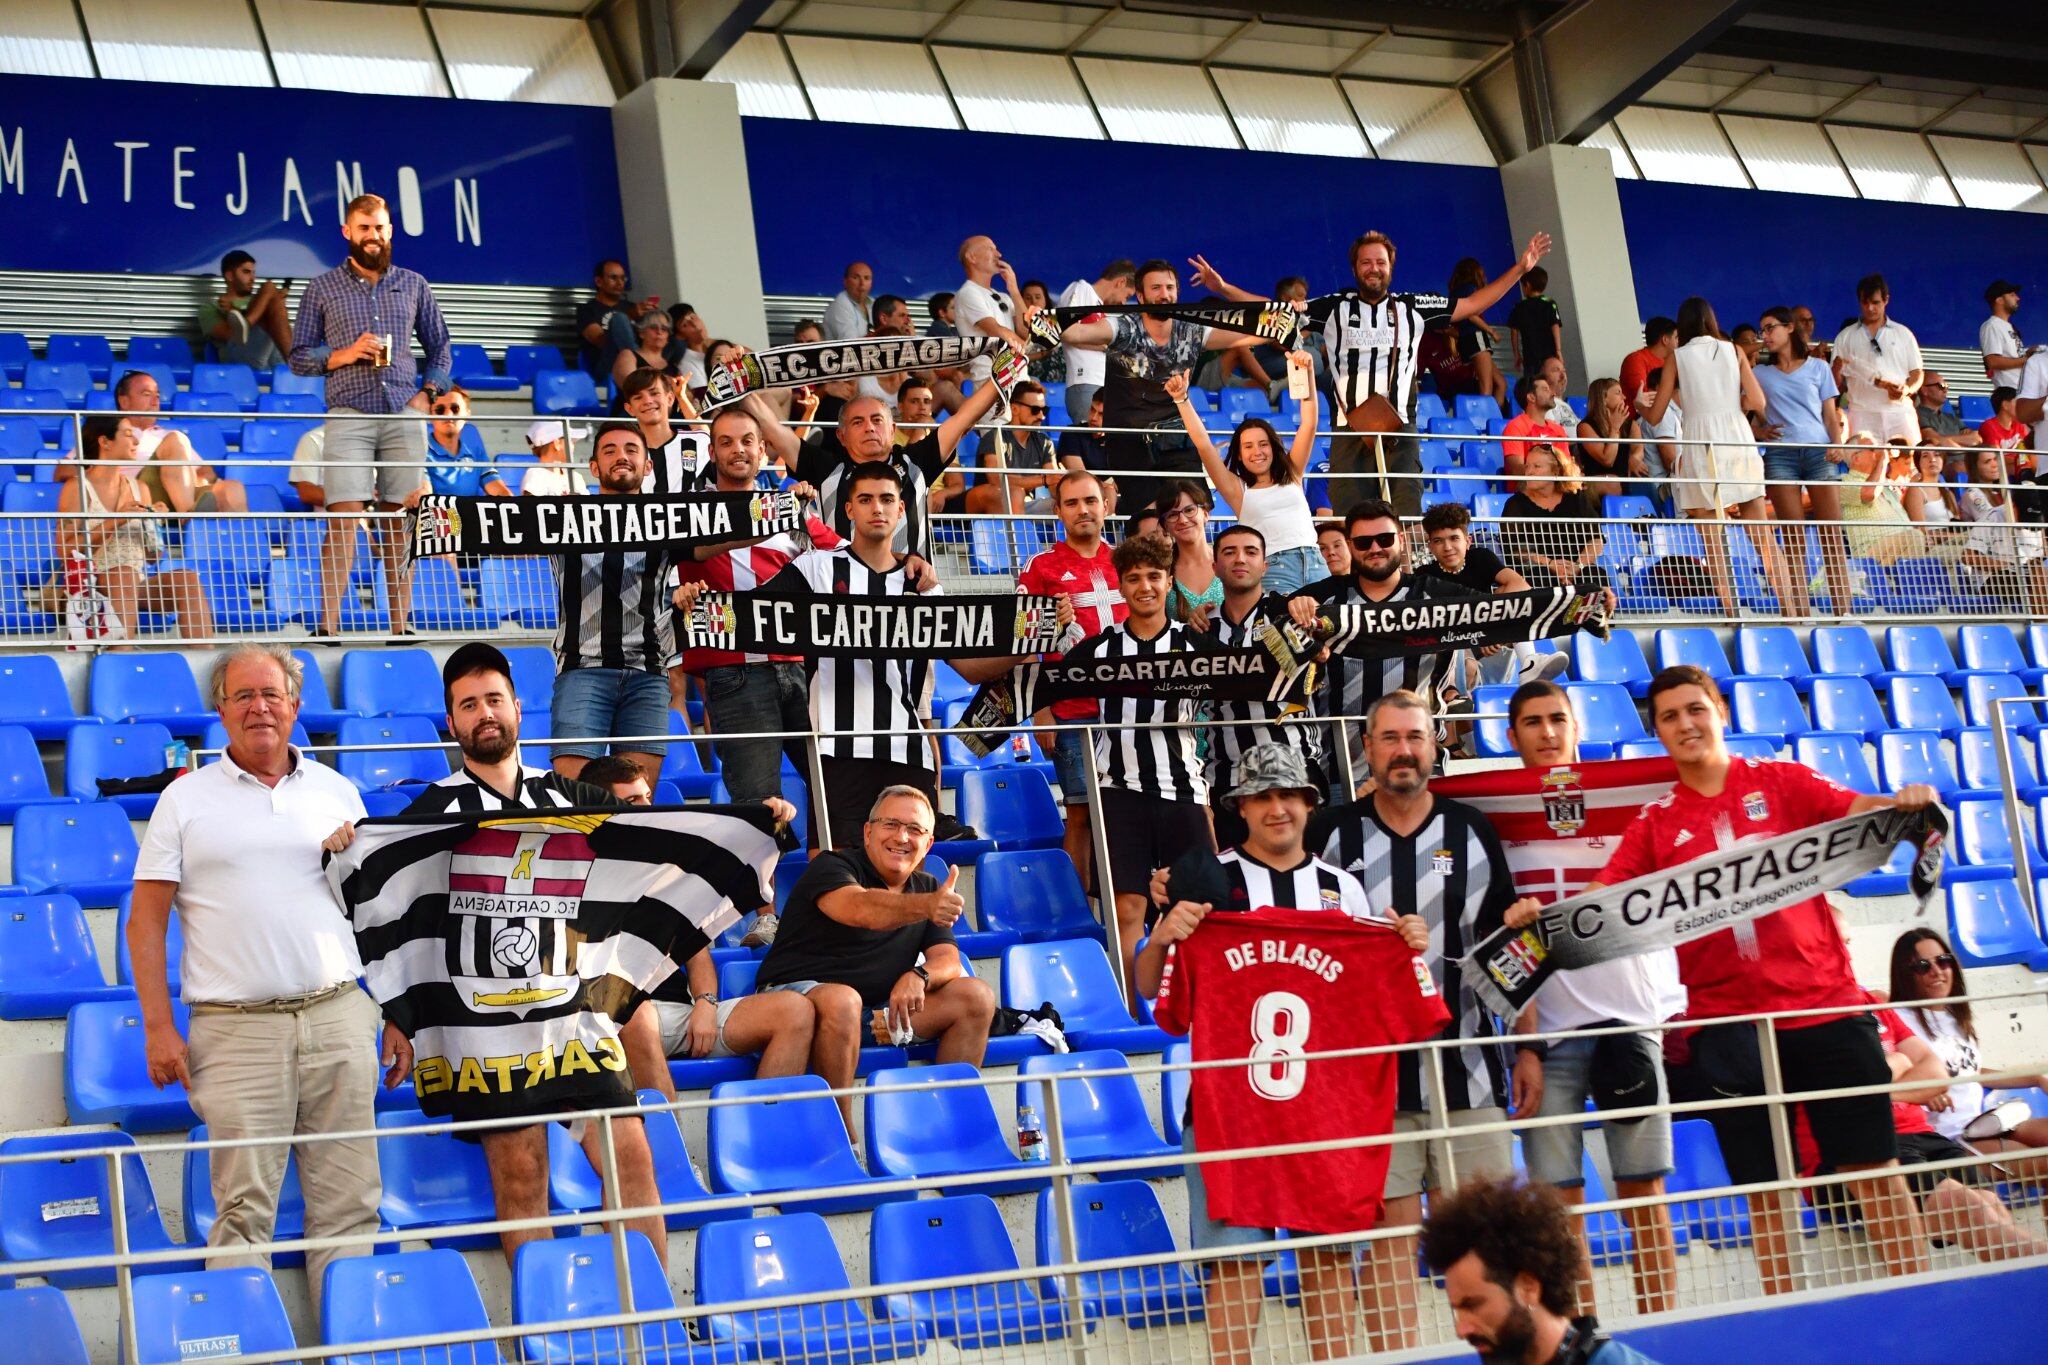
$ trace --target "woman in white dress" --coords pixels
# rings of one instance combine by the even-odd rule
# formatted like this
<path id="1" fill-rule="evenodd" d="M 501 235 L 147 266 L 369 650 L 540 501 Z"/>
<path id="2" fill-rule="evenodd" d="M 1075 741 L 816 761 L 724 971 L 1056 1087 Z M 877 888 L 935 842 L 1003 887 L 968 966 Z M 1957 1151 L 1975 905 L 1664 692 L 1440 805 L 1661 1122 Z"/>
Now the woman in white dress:
<path id="1" fill-rule="evenodd" d="M 1684 301 L 1678 312 L 1678 343 L 1645 416 L 1652 425 L 1661 422 L 1677 394 L 1682 393 L 1681 442 L 1673 486 L 1675 503 L 1686 516 L 1715 523 L 1701 527 L 1709 575 L 1727 616 L 1741 615 L 1733 581 L 1724 521 L 1730 517 L 1743 520 L 1782 614 L 1792 614 L 1794 601 L 1784 563 L 1773 542 L 1763 480 L 1763 462 L 1745 412 L 1763 412 L 1767 402 L 1745 356 L 1723 336 L 1710 303 L 1697 295 Z"/>

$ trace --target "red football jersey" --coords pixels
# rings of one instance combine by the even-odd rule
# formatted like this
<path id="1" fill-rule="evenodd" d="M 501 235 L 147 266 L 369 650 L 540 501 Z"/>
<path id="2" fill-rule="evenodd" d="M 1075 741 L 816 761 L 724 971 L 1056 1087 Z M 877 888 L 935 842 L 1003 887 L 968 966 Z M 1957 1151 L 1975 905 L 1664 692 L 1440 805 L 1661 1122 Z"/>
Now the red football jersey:
<path id="1" fill-rule="evenodd" d="M 1076 622 L 1084 639 L 1125 620 L 1128 612 L 1111 559 L 1111 548 L 1104 543 L 1092 559 L 1083 559 L 1066 540 L 1062 540 L 1032 556 L 1018 577 L 1018 591 L 1035 595 L 1072 597 Z M 1097 702 L 1086 699 L 1070 699 L 1052 704 L 1052 715 L 1059 720 L 1093 719 L 1100 714 Z"/>
<path id="2" fill-rule="evenodd" d="M 1826 901 L 1818 896 L 1677 946 L 1681 979 L 1688 992 L 1687 1016 L 1700 1020 L 1745 1013 L 1816 1008 L 1862 1001 L 1845 940 Z M 1799 763 L 1733 758 L 1721 795 L 1706 798 L 1681 784 L 1642 809 L 1597 880 L 1609 886 L 1708 854 L 1812 827 L 1847 815 L 1856 795 Z M 1779 1021 L 1779 1028 L 1807 1027 L 1830 1021 L 1827 1015 Z"/>
<path id="3" fill-rule="evenodd" d="M 1192 1119 L 1202 1149 L 1212 1151 L 1390 1133 L 1396 1101 L 1396 1053 L 1303 1062 L 1303 1054 L 1422 1041 L 1440 1034 L 1451 1018 L 1426 963 L 1388 925 L 1322 912 L 1265 908 L 1248 913 L 1212 914 L 1169 954 L 1156 1006 L 1156 1020 L 1167 1031 L 1191 1035 L 1194 1061 L 1257 1058 L 1258 1066 L 1200 1069 L 1192 1073 Z M 1206 1163 L 1203 1172 L 1211 1217 L 1232 1225 L 1330 1234 L 1371 1229 L 1380 1220 L 1390 1148 L 1382 1144 L 1302 1154 Z"/>
<path id="4" fill-rule="evenodd" d="M 758 589 L 776 576 L 804 547 L 793 535 L 784 532 L 747 547 L 732 550 L 700 562 L 686 555 L 675 566 L 679 582 L 702 582 L 711 591 L 728 592 Z M 800 662 L 801 656 L 746 653 L 703 647 L 684 649 L 680 657 L 681 666 L 689 673 L 701 675 L 712 668 L 766 662 Z M 828 550 L 837 548 L 844 540 L 814 514 L 807 519 L 806 531 L 813 547 Z"/>

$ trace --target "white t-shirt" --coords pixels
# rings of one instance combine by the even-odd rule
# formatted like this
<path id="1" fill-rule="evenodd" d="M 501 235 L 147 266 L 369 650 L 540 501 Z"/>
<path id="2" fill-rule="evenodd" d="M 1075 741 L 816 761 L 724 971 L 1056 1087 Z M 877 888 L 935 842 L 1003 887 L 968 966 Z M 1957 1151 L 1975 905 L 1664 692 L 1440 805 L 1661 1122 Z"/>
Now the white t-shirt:
<path id="1" fill-rule="evenodd" d="M 865 303 L 855 303 L 843 288 L 828 305 L 820 322 L 825 340 L 845 340 L 866 337 L 872 324 L 872 297 Z"/>
<path id="2" fill-rule="evenodd" d="M 2048 398 L 2048 350 L 2042 350 L 2028 356 L 2017 381 L 2018 398 L 2040 399 Z"/>
<path id="3" fill-rule="evenodd" d="M 1977 1043 L 1965 1035 L 1951 1013 L 1945 1009 L 1919 1009 L 1894 1004 L 1894 1013 L 1939 1056 L 1951 1076 L 1979 1073 L 1982 1067 Z M 1953 1140 L 1959 1138 L 1963 1129 L 1986 1108 L 1985 1088 L 1980 1082 L 1954 1083 L 1948 1088 L 1952 1106 L 1948 1111 L 1930 1111 L 1929 1119 L 1940 1134 Z"/>
<path id="4" fill-rule="evenodd" d="M 182 995 L 185 1002 L 244 1003 L 309 993 L 356 978 L 363 972 L 354 937 L 322 869 L 321 842 L 342 824 L 367 818 L 355 786 L 334 770 L 315 763 L 294 749 L 295 769 L 271 788 L 226 757 L 174 780 L 161 795 L 140 845 L 135 867 L 137 879 L 178 883 L 172 904 L 183 921 Z"/>
<path id="5" fill-rule="evenodd" d="M 324 487 L 324 444 L 325 424 L 309 428 L 299 439 L 294 447 L 292 463 L 288 470 L 287 481 L 295 485 L 304 483 Z"/>
<path id="6" fill-rule="evenodd" d="M 1842 392 L 1845 407 L 1852 412 L 1871 412 L 1899 405 L 1912 407 L 1912 398 L 1894 399 L 1872 383 L 1878 377 L 1903 382 L 1911 371 L 1924 368 L 1921 352 L 1913 332 L 1889 318 L 1874 337 L 1859 319 L 1840 331 L 1833 344 L 1833 354 L 1841 363 Z"/>
<path id="7" fill-rule="evenodd" d="M 2024 347 L 2016 330 L 2009 319 L 1993 315 L 1980 324 L 1979 341 L 1980 352 L 1987 357 L 2019 358 L 2024 355 Z M 1993 372 L 1987 371 L 1995 385 L 2012 383 L 2015 372 L 2009 368 Z"/>
<path id="8" fill-rule="evenodd" d="M 553 465 L 543 463 L 530 468 L 523 477 L 519 491 L 522 496 L 560 496 L 585 493 L 588 489 L 587 477 L 582 470 L 573 470 L 565 465 Z"/>
<path id="9" fill-rule="evenodd" d="M 1064 348 L 1068 384 L 1102 386 L 1106 381 L 1106 353 L 1099 349 L 1088 349 L 1069 345 Z M 1100 305 L 1102 301 L 1091 280 L 1077 279 L 1065 288 L 1055 302 L 1061 307 Z M 1086 412 L 1075 415 L 1085 421 Z"/>
<path id="10" fill-rule="evenodd" d="M 998 293 L 986 286 L 967 281 L 959 286 L 954 298 L 955 328 L 959 336 L 970 339 L 985 336 L 984 332 L 976 325 L 981 319 L 994 319 L 1004 328 L 1014 330 L 1015 325 L 1013 305 L 1007 294 Z M 968 366 L 969 378 L 976 383 L 987 382 L 991 373 L 990 360 L 984 356 L 975 358 Z"/>

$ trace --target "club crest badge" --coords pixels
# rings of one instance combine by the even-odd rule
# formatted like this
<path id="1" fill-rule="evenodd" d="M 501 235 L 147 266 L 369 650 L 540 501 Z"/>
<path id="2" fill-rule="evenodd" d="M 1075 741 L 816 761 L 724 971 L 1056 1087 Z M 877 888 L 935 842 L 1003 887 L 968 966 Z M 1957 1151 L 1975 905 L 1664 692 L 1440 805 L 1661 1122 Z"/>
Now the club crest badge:
<path id="1" fill-rule="evenodd" d="M 1566 767 L 1546 773 L 1540 780 L 1540 792 L 1546 824 L 1558 836 L 1572 836 L 1586 825 L 1586 800 L 1579 773 Z"/>
<path id="2" fill-rule="evenodd" d="M 1760 792 L 1749 792 L 1743 798 L 1743 808 L 1748 819 L 1755 821 L 1763 821 L 1769 817 L 1769 808 L 1764 794 Z"/>

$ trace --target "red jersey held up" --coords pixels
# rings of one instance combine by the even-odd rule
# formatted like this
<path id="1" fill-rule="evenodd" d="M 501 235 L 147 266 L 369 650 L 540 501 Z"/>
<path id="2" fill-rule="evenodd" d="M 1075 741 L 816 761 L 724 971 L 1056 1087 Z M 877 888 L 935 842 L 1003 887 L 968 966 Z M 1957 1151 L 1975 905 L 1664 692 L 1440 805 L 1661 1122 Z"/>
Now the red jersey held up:
<path id="1" fill-rule="evenodd" d="M 1756 1012 L 1804 1009 L 1858 1003 L 1865 997 L 1855 979 L 1846 942 L 1824 897 L 1815 896 L 1777 911 L 1676 946 L 1681 979 L 1688 992 L 1687 1016 L 1699 1020 Z M 1856 795 L 1799 763 L 1732 758 L 1722 794 L 1707 798 L 1680 784 L 1642 809 L 1597 880 L 1607 886 L 1676 866 L 1710 852 L 1756 843 L 1847 816 Z M 1785 1029 L 1813 1026 L 1842 1016 L 1811 1016 L 1778 1022 Z"/>
<path id="2" fill-rule="evenodd" d="M 1103 543 L 1092 558 L 1082 558 L 1066 540 L 1062 540 L 1032 556 L 1018 577 L 1019 593 L 1072 598 L 1076 623 L 1084 639 L 1125 620 L 1128 613 L 1111 560 L 1111 549 Z M 1099 716 L 1099 704 L 1089 699 L 1073 699 L 1053 703 L 1051 713 L 1058 720 L 1084 720 Z"/>
<path id="3" fill-rule="evenodd" d="M 1397 1053 L 1307 1062 L 1298 1059 L 1307 1053 L 1416 1042 L 1435 1037 L 1451 1019 L 1426 963 L 1388 925 L 1322 912 L 1266 908 L 1247 913 L 1213 914 L 1170 952 L 1156 1005 L 1156 1022 L 1171 1033 L 1190 1034 L 1194 1061 L 1257 1058 L 1259 1065 L 1198 1070 L 1192 1073 L 1191 1117 L 1203 1151 L 1387 1134 L 1395 1108 Z M 1302 1154 L 1206 1163 L 1203 1172 L 1211 1216 L 1230 1225 L 1328 1234 L 1368 1230 L 1380 1221 L 1390 1148 L 1383 1144 Z"/>
<path id="4" fill-rule="evenodd" d="M 749 547 L 732 550 L 700 562 L 685 555 L 676 565 L 679 582 L 701 582 L 711 591 L 727 592 L 757 589 L 775 577 L 804 547 L 792 534 L 780 533 Z M 800 662 L 800 656 L 753 654 L 702 647 L 683 650 L 680 665 L 688 672 L 700 676 L 712 668 L 767 662 Z M 807 518 L 806 531 L 813 547 L 829 551 L 843 543 L 842 538 L 814 514 Z"/>

